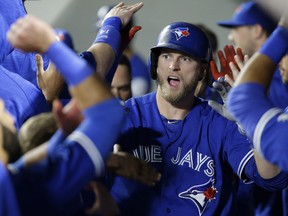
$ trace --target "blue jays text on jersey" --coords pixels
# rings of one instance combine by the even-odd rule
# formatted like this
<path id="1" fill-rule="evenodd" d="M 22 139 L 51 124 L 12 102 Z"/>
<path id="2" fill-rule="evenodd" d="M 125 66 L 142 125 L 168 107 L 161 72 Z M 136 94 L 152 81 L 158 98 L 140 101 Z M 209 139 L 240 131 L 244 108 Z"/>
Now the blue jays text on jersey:
<path id="1" fill-rule="evenodd" d="M 124 150 L 132 153 L 136 156 L 150 163 L 162 173 L 162 180 L 154 187 L 147 187 L 138 183 L 130 181 L 117 176 L 111 190 L 112 194 L 118 203 L 124 215 L 162 215 L 169 213 L 176 215 L 199 215 L 211 215 L 216 214 L 233 215 L 233 173 L 237 173 L 240 178 L 247 183 L 254 181 L 259 184 L 266 182 L 257 175 L 257 171 L 250 142 L 246 137 L 239 133 L 237 125 L 229 121 L 210 108 L 207 103 L 196 99 L 194 107 L 185 118 L 174 125 L 167 126 L 157 108 L 155 92 L 147 95 L 129 100 L 125 104 L 128 110 L 128 119 L 122 130 L 122 134 L 118 142 Z M 170 127 L 175 127 L 172 131 Z"/>

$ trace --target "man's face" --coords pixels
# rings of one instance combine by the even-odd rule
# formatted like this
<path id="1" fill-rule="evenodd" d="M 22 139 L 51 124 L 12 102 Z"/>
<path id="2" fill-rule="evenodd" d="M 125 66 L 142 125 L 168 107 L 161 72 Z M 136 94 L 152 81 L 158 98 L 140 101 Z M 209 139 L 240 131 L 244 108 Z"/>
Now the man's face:
<path id="1" fill-rule="evenodd" d="M 242 49 L 244 55 L 247 55 L 251 57 L 256 51 L 257 49 L 255 46 L 255 42 L 253 34 L 253 26 L 238 26 L 240 27 L 236 27 L 232 28 L 228 36 L 228 39 L 234 46 L 239 47 Z"/>
<path id="2" fill-rule="evenodd" d="M 198 82 L 202 75 L 200 73 L 200 64 L 190 56 L 182 52 L 177 51 L 170 49 L 162 49 L 158 58 L 157 70 L 158 92 L 160 91 L 162 97 L 167 101 L 172 104 L 176 104 L 190 97 L 193 98 L 194 92 Z"/>
<path id="3" fill-rule="evenodd" d="M 284 84 L 288 84 L 288 55 L 285 55 L 281 60 L 280 64 L 279 62 L 279 67 L 282 79 L 282 81 Z"/>
<path id="4" fill-rule="evenodd" d="M 119 98 L 120 100 L 125 101 L 132 97 L 131 82 L 131 78 L 128 67 L 125 65 L 120 65 L 122 64 L 118 65 L 118 66 L 112 81 L 111 86 L 111 91 L 114 96 Z"/>

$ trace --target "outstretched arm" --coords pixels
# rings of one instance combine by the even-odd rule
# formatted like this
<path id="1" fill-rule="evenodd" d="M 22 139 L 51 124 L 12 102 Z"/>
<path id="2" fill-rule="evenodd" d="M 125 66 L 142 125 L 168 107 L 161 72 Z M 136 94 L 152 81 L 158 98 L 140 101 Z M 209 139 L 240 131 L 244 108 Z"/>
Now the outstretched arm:
<path id="1" fill-rule="evenodd" d="M 287 116 L 282 109 L 274 107 L 268 98 L 266 92 L 269 87 L 272 77 L 277 66 L 281 59 L 288 52 L 288 26 L 287 17 L 282 16 L 277 28 L 257 53 L 254 54 L 243 68 L 232 89 L 228 97 L 227 106 L 230 112 L 241 125 L 250 139 L 252 140 L 255 150 L 255 158 L 258 170 L 261 176 L 265 178 L 271 178 L 277 175 L 281 171 L 277 166 L 286 171 L 287 171 L 287 164 L 288 160 L 285 152 L 287 152 L 286 137 L 288 125 L 286 120 Z M 278 164 L 276 166 L 271 164 Z"/>

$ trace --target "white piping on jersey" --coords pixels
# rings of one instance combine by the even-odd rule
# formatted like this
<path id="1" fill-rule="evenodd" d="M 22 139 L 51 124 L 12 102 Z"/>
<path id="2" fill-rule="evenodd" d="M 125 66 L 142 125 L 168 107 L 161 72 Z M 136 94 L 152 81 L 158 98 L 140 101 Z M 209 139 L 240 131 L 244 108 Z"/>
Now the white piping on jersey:
<path id="1" fill-rule="evenodd" d="M 263 157 L 263 154 L 261 150 L 261 140 L 262 134 L 264 130 L 264 129 L 267 124 L 273 117 L 282 112 L 284 111 L 278 108 L 272 108 L 264 113 L 258 122 L 255 128 L 253 136 L 253 143 L 254 147 L 259 154 L 259 155 Z"/>
<path id="2" fill-rule="evenodd" d="M 243 180 L 243 182 L 249 184 L 247 183 L 251 183 L 253 182 L 249 180 L 248 182 L 247 179 L 243 179 L 241 178 L 242 174 L 243 171 L 245 167 L 248 162 L 254 155 L 253 149 L 251 149 L 244 157 L 241 161 L 238 168 L 237 172 L 237 176 L 238 174 L 239 178 Z"/>
<path id="3" fill-rule="evenodd" d="M 95 145 L 90 138 L 83 133 L 78 131 L 76 131 L 72 133 L 68 138 L 70 140 L 76 141 L 77 143 L 81 145 L 86 152 L 90 158 L 94 166 L 95 170 L 96 177 L 97 177 L 101 176 L 104 171 L 104 162 L 101 153 L 100 153 Z"/>

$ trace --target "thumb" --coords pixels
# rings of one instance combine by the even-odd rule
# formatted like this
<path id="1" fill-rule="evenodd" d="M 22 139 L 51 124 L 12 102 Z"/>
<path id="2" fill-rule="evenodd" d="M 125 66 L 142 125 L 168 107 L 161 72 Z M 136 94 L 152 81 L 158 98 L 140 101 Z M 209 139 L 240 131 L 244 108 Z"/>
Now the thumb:
<path id="1" fill-rule="evenodd" d="M 210 101 L 209 99 L 208 104 L 210 107 L 221 115 L 225 117 L 223 111 L 223 105 L 215 101 L 211 100 Z"/>
<path id="2" fill-rule="evenodd" d="M 43 67 L 43 59 L 41 55 L 40 54 L 36 54 L 35 57 L 36 64 L 37 68 L 37 72 L 41 72 L 40 73 L 44 72 Z"/>
<path id="3" fill-rule="evenodd" d="M 210 63 L 211 72 L 214 80 L 218 80 L 219 77 L 221 77 L 221 72 L 220 74 L 217 68 L 217 66 L 214 60 L 211 60 Z"/>

